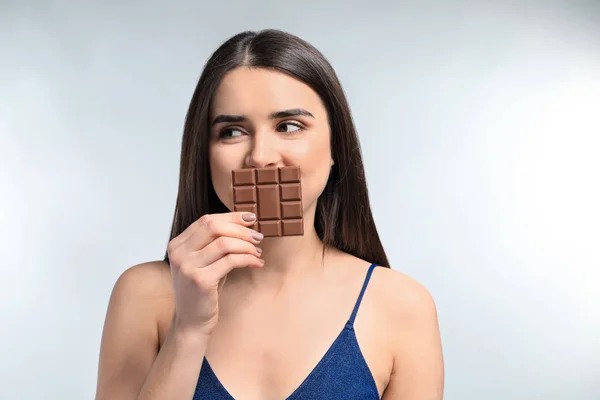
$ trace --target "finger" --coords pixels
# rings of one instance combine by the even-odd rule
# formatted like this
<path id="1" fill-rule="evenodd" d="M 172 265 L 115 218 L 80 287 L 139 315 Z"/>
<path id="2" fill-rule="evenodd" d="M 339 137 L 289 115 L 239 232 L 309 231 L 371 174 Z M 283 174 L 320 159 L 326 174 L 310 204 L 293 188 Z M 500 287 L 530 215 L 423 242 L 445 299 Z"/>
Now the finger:
<path id="1" fill-rule="evenodd" d="M 227 256 L 221 258 L 201 271 L 206 274 L 207 279 L 219 280 L 226 276 L 233 268 L 244 268 L 248 267 L 253 268 L 261 268 L 265 265 L 263 260 L 250 254 L 228 254 Z"/>
<path id="2" fill-rule="evenodd" d="M 179 235 L 171 240 L 168 246 L 173 250 L 177 248 L 189 238 L 195 232 L 208 224 L 214 223 L 210 221 L 220 221 L 229 222 L 248 227 L 253 225 L 256 221 L 256 217 L 253 213 L 245 212 L 228 212 L 230 213 L 207 214 L 203 215 L 189 226 Z"/>
<path id="3" fill-rule="evenodd" d="M 193 234 L 189 236 L 187 240 L 180 245 L 180 251 L 198 251 L 204 248 L 217 239 L 223 237 L 228 237 L 243 240 L 255 245 L 261 242 L 265 236 L 247 227 L 233 223 L 215 219 L 208 222 L 203 226 L 196 230 Z"/>
<path id="4" fill-rule="evenodd" d="M 207 266 L 216 262 L 229 254 L 249 254 L 256 257 L 260 257 L 262 250 L 246 240 L 222 236 L 214 240 L 204 248 L 201 250 L 196 252 L 195 257 L 198 266 Z"/>

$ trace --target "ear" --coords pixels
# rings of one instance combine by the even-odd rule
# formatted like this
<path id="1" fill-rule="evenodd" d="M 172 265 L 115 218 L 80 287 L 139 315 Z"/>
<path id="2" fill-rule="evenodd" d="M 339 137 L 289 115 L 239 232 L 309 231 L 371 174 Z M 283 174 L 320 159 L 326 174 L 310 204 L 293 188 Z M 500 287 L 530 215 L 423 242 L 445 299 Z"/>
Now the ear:
<path id="1" fill-rule="evenodd" d="M 335 163 L 336 162 L 332 159 L 331 158 L 330 164 L 332 167 Z"/>

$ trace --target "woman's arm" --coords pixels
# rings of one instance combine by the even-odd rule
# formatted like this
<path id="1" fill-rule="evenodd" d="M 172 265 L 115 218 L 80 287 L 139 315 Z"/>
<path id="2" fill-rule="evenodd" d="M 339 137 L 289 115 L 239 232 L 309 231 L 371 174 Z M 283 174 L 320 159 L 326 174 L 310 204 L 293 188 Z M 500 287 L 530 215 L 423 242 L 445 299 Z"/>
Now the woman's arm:
<path id="1" fill-rule="evenodd" d="M 394 364 L 390 381 L 383 395 L 381 400 L 442 400 L 444 385 L 444 367 L 441 341 L 436 308 L 434 301 L 429 293 L 423 286 L 412 280 L 399 279 L 394 286 L 394 279 L 387 282 L 396 289 L 389 292 L 394 294 L 389 304 L 393 304 L 392 314 L 394 319 L 397 332 L 394 351 Z"/>
<path id="2" fill-rule="evenodd" d="M 122 274 L 116 283 L 110 299 L 101 342 L 96 400 L 120 399 L 125 400 L 177 399 L 192 398 L 208 341 L 208 337 L 181 332 L 174 322 L 159 353 L 158 316 L 161 301 L 165 301 L 165 282 L 170 283 L 166 277 L 163 263 L 149 263 L 132 267 Z"/>

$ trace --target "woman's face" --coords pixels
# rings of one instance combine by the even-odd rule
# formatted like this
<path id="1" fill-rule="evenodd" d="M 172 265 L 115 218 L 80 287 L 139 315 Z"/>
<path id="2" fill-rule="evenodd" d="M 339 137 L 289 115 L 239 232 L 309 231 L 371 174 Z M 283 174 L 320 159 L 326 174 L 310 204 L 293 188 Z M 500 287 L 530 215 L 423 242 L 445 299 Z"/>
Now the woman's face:
<path id="1" fill-rule="evenodd" d="M 229 209 L 233 211 L 232 182 L 231 173 L 233 169 L 292 166 L 299 166 L 301 171 L 304 213 L 315 210 L 317 200 L 326 185 L 332 164 L 328 116 L 319 96 L 306 84 L 285 74 L 271 70 L 241 67 L 226 74 L 214 95 L 209 116 L 210 131 L 209 146 L 209 159 L 213 184 L 217 195 Z"/>

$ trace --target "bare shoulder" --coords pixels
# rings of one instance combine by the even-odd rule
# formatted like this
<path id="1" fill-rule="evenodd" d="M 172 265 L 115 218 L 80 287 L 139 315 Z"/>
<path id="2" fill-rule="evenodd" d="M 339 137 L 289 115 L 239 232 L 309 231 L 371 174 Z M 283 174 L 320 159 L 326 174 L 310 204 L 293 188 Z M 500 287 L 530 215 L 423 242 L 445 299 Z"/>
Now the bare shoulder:
<path id="1" fill-rule="evenodd" d="M 124 296 L 145 297 L 143 298 L 154 297 L 159 298 L 163 296 L 167 296 L 172 295 L 172 288 L 170 278 L 170 272 L 168 264 L 163 261 L 153 261 L 135 265 L 127 269 L 120 275 L 115 284 L 113 291 L 113 295 L 117 292 Z"/>
<path id="2" fill-rule="evenodd" d="M 127 325 L 134 325 L 138 328 L 147 327 L 154 330 L 161 311 L 160 300 L 172 298 L 172 287 L 170 283 L 170 271 L 167 263 L 159 261 L 153 261 L 132 266 L 125 270 L 118 278 L 115 283 L 110 296 L 105 324 L 105 331 L 112 329 L 115 325 L 121 328 Z"/>
<path id="3" fill-rule="evenodd" d="M 393 399 L 414 400 L 441 400 L 443 395 L 444 373 L 441 342 L 438 324 L 437 308 L 432 295 L 424 285 L 403 272 L 386 266 L 379 266 L 374 269 L 363 297 L 355 326 L 356 333 L 362 352 L 377 383 L 383 400 Z M 364 281 L 371 263 L 347 254 L 337 254 L 338 273 L 354 292 Z"/>
<path id="4" fill-rule="evenodd" d="M 149 262 L 130 267 L 119 276 L 112 290 L 106 314 L 102 335 L 98 368 L 97 399 L 120 398 L 136 398 L 147 374 L 156 358 L 159 339 L 158 323 L 162 310 L 167 308 L 161 305 L 161 300 L 172 297 L 170 286 L 170 271 L 165 262 Z"/>
<path id="5" fill-rule="evenodd" d="M 425 286 L 413 278 L 395 269 L 383 267 L 378 267 L 375 270 L 371 279 L 372 291 L 372 295 L 381 308 L 389 317 L 402 324 L 408 320 L 423 319 L 437 320 L 437 310 L 435 302 L 432 295 Z"/>
<path id="6" fill-rule="evenodd" d="M 370 279 L 368 289 L 365 300 L 377 308 L 379 314 L 387 319 L 391 319 L 402 324 L 407 318 L 426 317 L 435 318 L 437 313 L 434 299 L 428 290 L 419 282 L 413 278 L 397 270 L 384 266 L 378 266 L 374 270 Z M 349 280 L 362 283 L 371 264 L 354 256 L 343 253 L 337 253 L 339 270 Z"/>
<path id="7" fill-rule="evenodd" d="M 389 331 L 387 339 L 393 354 L 393 368 L 383 399 L 426 399 L 437 400 L 443 397 L 444 373 L 442 346 L 436 305 L 432 295 L 420 282 L 401 272 L 390 268 L 378 268 L 373 272 L 371 293 L 373 304 L 381 312 L 380 316 L 385 319 L 385 326 Z"/>
<path id="8" fill-rule="evenodd" d="M 165 335 L 169 328 L 174 311 L 174 295 L 169 265 L 163 261 L 152 261 L 132 266 L 124 271 L 118 279 L 114 287 L 109 307 L 117 308 L 123 313 L 126 309 L 135 314 L 135 320 L 139 321 L 137 326 L 146 325 L 155 329 L 154 336 L 158 339 L 159 345 L 163 342 Z"/>

